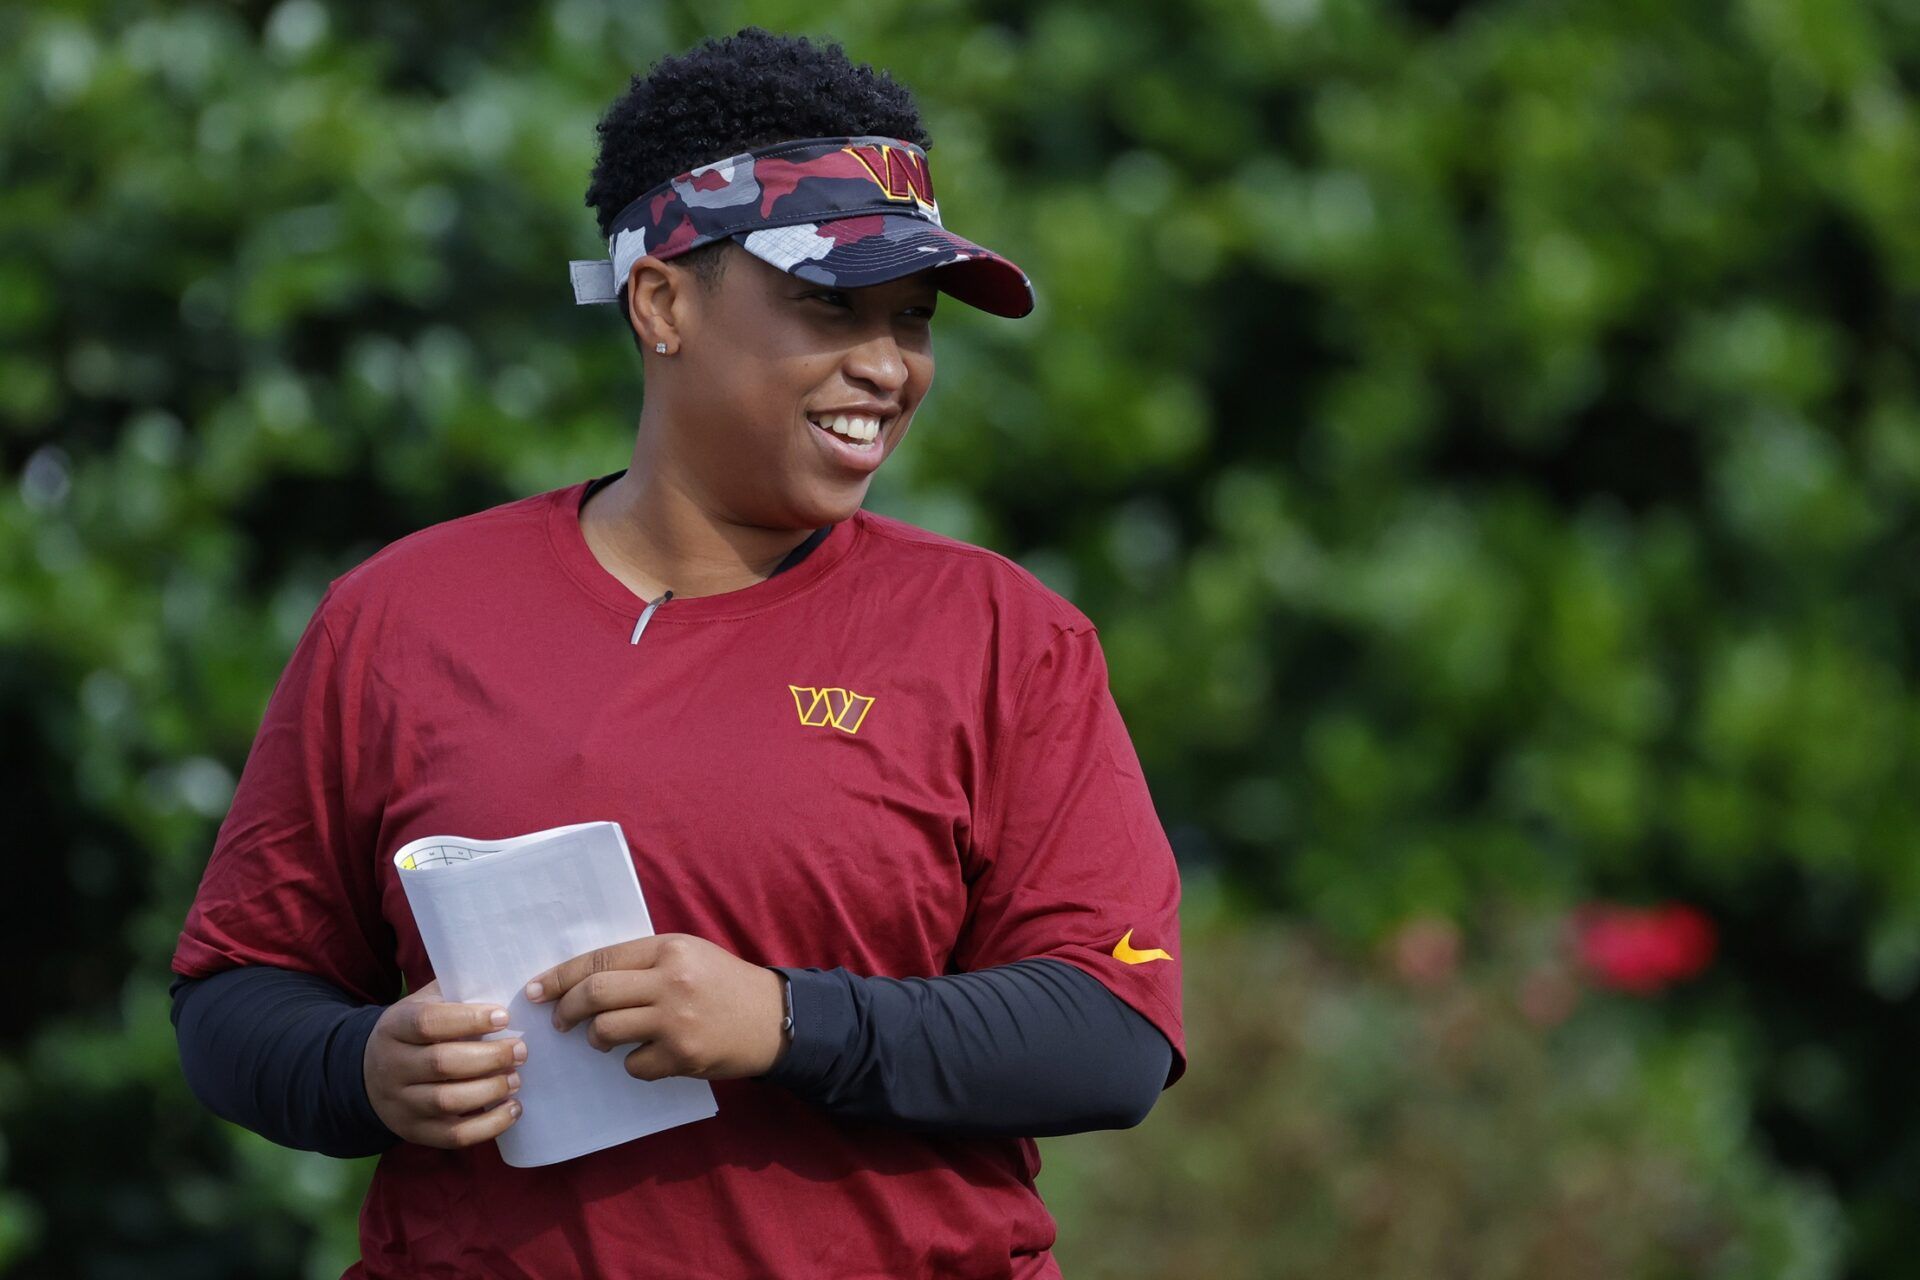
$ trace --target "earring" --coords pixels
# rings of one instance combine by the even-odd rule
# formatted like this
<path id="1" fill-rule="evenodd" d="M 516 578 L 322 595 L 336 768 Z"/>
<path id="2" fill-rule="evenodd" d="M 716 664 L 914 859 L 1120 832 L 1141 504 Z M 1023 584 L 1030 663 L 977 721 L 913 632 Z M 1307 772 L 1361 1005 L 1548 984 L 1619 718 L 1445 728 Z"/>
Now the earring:
<path id="1" fill-rule="evenodd" d="M 657 353 L 665 355 L 667 351 L 667 345 L 663 342 L 657 342 L 655 349 Z"/>

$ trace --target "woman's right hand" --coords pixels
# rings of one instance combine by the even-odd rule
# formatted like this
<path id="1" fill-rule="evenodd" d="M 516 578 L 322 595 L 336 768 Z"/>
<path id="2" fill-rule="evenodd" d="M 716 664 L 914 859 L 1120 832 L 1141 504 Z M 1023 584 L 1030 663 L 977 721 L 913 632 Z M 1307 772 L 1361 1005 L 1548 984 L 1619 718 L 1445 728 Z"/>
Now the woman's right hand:
<path id="1" fill-rule="evenodd" d="M 403 1140 L 444 1149 L 466 1148 L 496 1138 L 517 1120 L 522 1104 L 511 1096 L 521 1086 L 516 1066 L 525 1061 L 526 1051 L 522 1038 L 476 1039 L 497 1029 L 489 1019 L 496 1006 L 443 1001 L 437 980 L 386 1008 L 369 1038 L 364 1059 L 364 1076 L 370 1102 L 382 1122 Z"/>

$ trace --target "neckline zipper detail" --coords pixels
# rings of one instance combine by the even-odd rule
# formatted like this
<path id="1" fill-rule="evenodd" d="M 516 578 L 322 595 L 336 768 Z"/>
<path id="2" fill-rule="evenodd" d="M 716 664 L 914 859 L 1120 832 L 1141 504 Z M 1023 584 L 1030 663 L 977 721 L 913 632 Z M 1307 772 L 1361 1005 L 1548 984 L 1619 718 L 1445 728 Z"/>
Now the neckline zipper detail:
<path id="1" fill-rule="evenodd" d="M 666 590 L 661 597 L 649 603 L 638 619 L 630 640 L 630 645 L 637 645 L 646 626 L 651 617 L 658 608 L 668 600 L 672 598 L 672 590 Z"/>

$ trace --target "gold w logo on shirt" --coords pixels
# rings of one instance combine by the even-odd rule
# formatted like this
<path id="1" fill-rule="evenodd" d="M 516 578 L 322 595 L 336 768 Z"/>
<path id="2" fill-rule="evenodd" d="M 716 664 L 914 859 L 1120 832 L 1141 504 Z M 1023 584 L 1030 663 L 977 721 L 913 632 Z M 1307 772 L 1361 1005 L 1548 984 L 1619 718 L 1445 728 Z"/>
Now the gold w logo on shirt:
<path id="1" fill-rule="evenodd" d="M 818 727 L 830 726 L 848 734 L 856 734 L 874 699 L 838 687 L 818 688 L 789 685 L 794 697 L 802 725 Z"/>

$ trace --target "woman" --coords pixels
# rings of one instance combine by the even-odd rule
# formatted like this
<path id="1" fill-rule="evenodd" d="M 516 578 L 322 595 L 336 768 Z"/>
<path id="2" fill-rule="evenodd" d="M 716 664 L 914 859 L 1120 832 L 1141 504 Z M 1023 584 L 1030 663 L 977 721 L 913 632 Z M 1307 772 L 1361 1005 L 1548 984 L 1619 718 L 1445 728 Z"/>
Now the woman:
<path id="1" fill-rule="evenodd" d="M 647 392 L 628 468 L 433 527 L 396 542 L 331 583 L 275 690 L 173 961 L 182 1064 L 208 1106 L 279 1141 L 345 1156 L 384 1151 L 362 1212 L 360 1276 L 1057 1276 L 1032 1136 L 1134 1124 L 1182 1070 L 1176 873 L 1085 616 L 1005 558 L 861 509 L 871 475 L 900 444 L 934 377 L 930 321 L 942 294 L 1012 317 L 1032 308 L 1019 268 L 941 228 L 921 124 L 906 90 L 828 47 L 750 29 L 659 63 L 606 113 L 591 190 L 610 260 L 573 265 L 576 299 L 618 303 L 642 351 Z M 643 1080 L 687 1074 L 713 1081 L 718 1115 L 553 1166 L 512 1169 L 490 1141 L 518 1118 L 518 1040 L 482 1040 L 505 1011 L 442 1001 L 389 858 L 407 840 L 443 831 L 499 837 L 599 817 L 622 822 L 659 933 L 534 974 L 529 994 Z"/>

